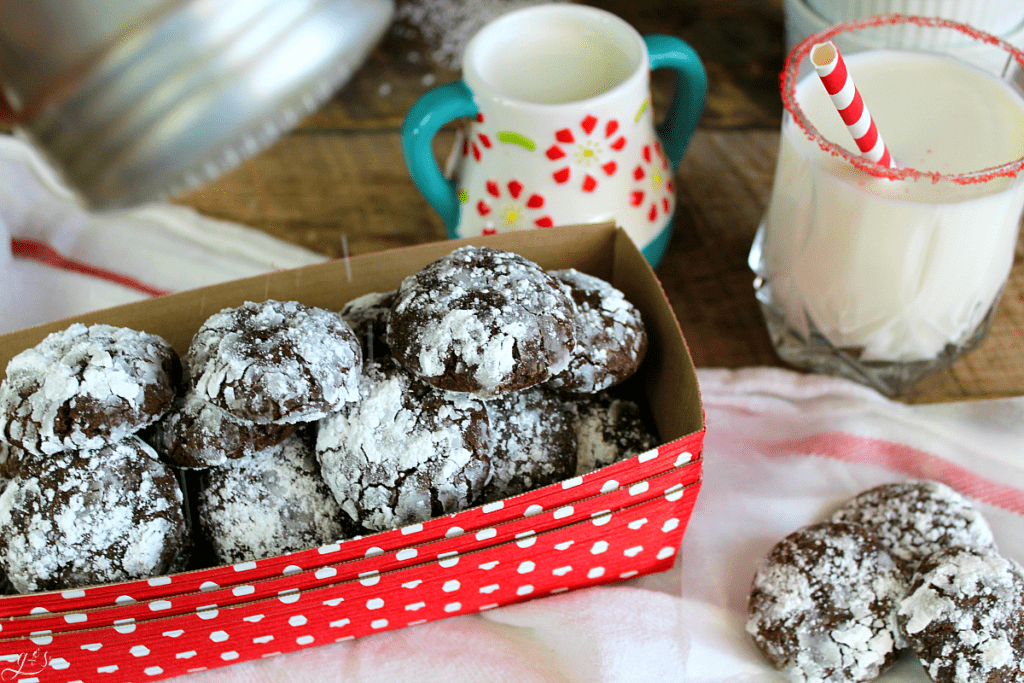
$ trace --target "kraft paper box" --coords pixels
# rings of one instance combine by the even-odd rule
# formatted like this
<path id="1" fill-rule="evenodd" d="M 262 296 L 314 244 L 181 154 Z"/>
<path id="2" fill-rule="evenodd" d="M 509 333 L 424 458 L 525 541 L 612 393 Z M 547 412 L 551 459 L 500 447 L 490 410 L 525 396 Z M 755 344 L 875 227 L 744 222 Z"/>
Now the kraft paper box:
<path id="1" fill-rule="evenodd" d="M 4 681 L 139 683 L 335 642 L 668 569 L 673 564 L 700 487 L 704 423 L 694 368 L 674 314 L 652 270 L 624 231 L 609 224 L 559 228 L 436 243 L 335 261 L 184 292 L 89 314 L 74 321 L 124 326 L 164 336 L 183 355 L 196 329 L 214 312 L 252 300 L 292 300 L 335 310 L 361 294 L 394 290 L 403 278 L 465 243 L 515 251 L 549 269 L 574 268 L 611 281 L 642 311 L 650 341 L 646 361 L 628 385 L 654 419 L 662 446 L 600 470 L 508 499 L 406 527 L 281 556 L 131 582 L 44 593 L 0 597 L 0 675 Z M 14 355 L 71 323 L 72 319 L 0 336 L 0 368 Z"/>

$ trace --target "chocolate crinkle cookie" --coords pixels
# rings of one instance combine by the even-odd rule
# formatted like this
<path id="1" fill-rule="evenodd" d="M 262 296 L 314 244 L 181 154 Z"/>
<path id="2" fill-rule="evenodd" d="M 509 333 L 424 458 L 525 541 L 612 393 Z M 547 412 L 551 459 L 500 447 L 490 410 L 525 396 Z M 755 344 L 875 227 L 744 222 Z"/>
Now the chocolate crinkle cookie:
<path id="1" fill-rule="evenodd" d="M 909 580 L 921 559 L 949 546 L 959 546 L 979 548 L 994 547 L 993 535 L 987 522 L 971 502 L 954 490 L 942 483 L 928 480 L 911 480 L 884 484 L 860 493 L 832 515 L 832 521 L 862 524 L 871 527 L 881 542 L 901 567 Z"/>
<path id="2" fill-rule="evenodd" d="M 605 391 L 591 395 L 579 396 L 573 403 L 576 415 L 574 423 L 577 443 L 577 464 L 576 475 L 581 475 L 657 447 L 658 439 L 643 421 L 639 405 L 628 399 L 616 397 Z"/>
<path id="3" fill-rule="evenodd" d="M 640 313 L 625 297 L 623 293 L 604 280 L 572 269 L 551 271 L 552 276 L 569 285 L 576 310 L 576 341 L 568 367 L 548 380 L 547 385 L 563 391 L 589 393 L 603 390 L 620 383 L 635 373 L 644 359 L 647 348 L 647 337 Z"/>
<path id="4" fill-rule="evenodd" d="M 923 560 L 898 611 L 900 624 L 912 648 L 934 683 L 1024 683 L 1024 571 L 1019 564 L 1003 557 L 990 548 L 949 547 Z"/>
<path id="5" fill-rule="evenodd" d="M 362 358 L 359 342 L 339 313 L 309 306 L 297 302 L 268 300 L 260 303 L 248 302 L 236 308 L 225 309 L 210 317 L 195 334 L 186 357 L 194 392 L 202 399 L 218 406 L 245 420 L 260 423 L 288 423 L 317 421 L 357 397 Z"/>
<path id="6" fill-rule="evenodd" d="M 794 683 L 855 683 L 873 679 L 892 664 L 904 643 L 898 627 L 896 608 L 906 589 L 905 579 L 891 557 L 867 528 L 853 524 L 826 522 L 802 528 L 786 537 L 775 546 L 757 570 L 749 599 L 746 629 L 758 647 L 778 670 Z"/>
<path id="7" fill-rule="evenodd" d="M 388 319 L 397 291 L 382 293 L 370 293 L 352 300 L 342 308 L 341 314 L 361 342 L 364 360 L 368 363 L 391 354 L 386 341 Z"/>
<path id="8" fill-rule="evenodd" d="M 154 422 L 170 407 L 181 373 L 180 361 L 169 343 L 157 336 L 126 328 L 103 325 L 86 326 L 76 323 L 61 331 L 50 334 L 37 345 L 18 354 L 8 364 L 4 381 L 0 385 L 0 422 L 3 426 L 3 438 L 31 453 L 52 454 L 68 450 L 95 450 L 114 443 Z"/>
<path id="9" fill-rule="evenodd" d="M 434 387 L 473 394 L 485 398 L 539 384 L 567 368 L 576 340 L 574 306 L 567 287 L 532 262 L 516 254 L 484 247 L 462 247 L 402 281 L 388 323 L 387 343 L 395 357 L 413 374 Z"/>
<path id="10" fill-rule="evenodd" d="M 284 441 L 299 428 L 297 424 L 253 423 L 237 417 L 223 409 L 201 399 L 192 391 L 174 401 L 171 411 L 155 424 L 148 438 L 149 442 L 165 461 L 176 467 L 197 469 L 224 465 L 229 460 L 243 458 L 265 450 Z"/>
<path id="11" fill-rule="evenodd" d="M 335 542 L 354 535 L 354 527 L 344 514 L 321 476 L 312 444 L 299 433 L 282 443 L 252 454 L 205 473 L 197 504 L 197 515 L 202 533 L 209 543 L 218 561 L 228 563 L 264 558 Z"/>
<path id="12" fill-rule="evenodd" d="M 139 438 L 132 436 L 94 452 L 69 451 L 49 457 L 32 459 L 19 470 L 0 497 L 0 563 L 17 592 L 29 592 L 64 589 L 162 575 L 183 566 L 189 538 L 182 508 L 183 497 L 172 470 L 159 460 L 155 452 Z"/>
<path id="13" fill-rule="evenodd" d="M 574 414 L 570 407 L 551 391 L 539 386 L 518 392 L 511 393 L 486 402 L 492 445 L 491 472 L 483 497 L 484 502 L 496 501 L 569 478 L 574 475 L 576 464 L 576 437 L 574 427 Z"/>
<path id="14" fill-rule="evenodd" d="M 439 391 L 418 380 L 388 358 L 367 367 L 361 385 L 361 399 L 319 422 L 316 449 L 324 477 L 344 511 L 359 525 L 370 530 L 383 530 L 414 523 L 469 507 L 479 500 L 490 469 L 490 435 L 484 402 L 469 395 Z"/>

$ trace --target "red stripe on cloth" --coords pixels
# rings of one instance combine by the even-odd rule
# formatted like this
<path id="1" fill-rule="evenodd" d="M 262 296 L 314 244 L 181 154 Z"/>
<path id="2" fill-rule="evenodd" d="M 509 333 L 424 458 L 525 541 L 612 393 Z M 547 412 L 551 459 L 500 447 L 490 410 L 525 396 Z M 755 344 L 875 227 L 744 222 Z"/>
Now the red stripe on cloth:
<path id="1" fill-rule="evenodd" d="M 770 457 L 785 457 L 795 455 L 811 456 L 880 467 L 913 477 L 939 481 L 976 500 L 1019 514 L 1024 515 L 1024 491 L 986 479 L 967 469 L 925 451 L 908 446 L 879 439 L 860 437 L 844 433 L 821 433 L 805 437 L 779 442 L 766 442 L 759 444 L 761 451 Z"/>
<path id="2" fill-rule="evenodd" d="M 842 89 L 847 81 L 848 73 L 845 63 L 841 55 L 837 52 L 836 59 L 837 60 L 832 72 L 825 76 L 820 77 L 828 95 L 834 95 Z"/>
<path id="3" fill-rule="evenodd" d="M 71 259 L 66 257 L 44 242 L 21 238 L 12 238 L 11 243 L 12 254 L 17 257 L 35 260 L 52 267 L 68 271 L 75 272 L 111 282 L 143 293 L 152 296 L 160 296 L 171 293 L 171 290 L 163 290 L 144 283 L 130 276 Z"/>

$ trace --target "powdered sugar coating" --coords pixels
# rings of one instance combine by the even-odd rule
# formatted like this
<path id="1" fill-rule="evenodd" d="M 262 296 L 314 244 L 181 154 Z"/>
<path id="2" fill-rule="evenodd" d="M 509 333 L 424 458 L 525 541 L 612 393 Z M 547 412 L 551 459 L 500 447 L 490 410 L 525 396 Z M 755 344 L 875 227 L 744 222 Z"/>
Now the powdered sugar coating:
<path id="1" fill-rule="evenodd" d="M 832 520 L 868 525 L 903 570 L 909 580 L 921 559 L 950 546 L 959 546 L 981 548 L 994 546 L 994 539 L 987 521 L 969 500 L 945 484 L 928 480 L 910 480 L 885 484 L 860 493 L 832 515 Z"/>
<path id="2" fill-rule="evenodd" d="M 990 548 L 966 548 L 952 547 L 925 558 L 899 608 L 899 620 L 909 642 L 931 679 L 937 683 L 1021 683 L 1024 679 L 1024 569 L 1017 563 L 1001 556 Z"/>
<path id="3" fill-rule="evenodd" d="M 228 460 L 246 457 L 280 443 L 296 431 L 297 424 L 260 424 L 246 421 L 200 398 L 191 390 L 176 400 L 171 410 L 155 424 L 149 441 L 165 461 L 177 467 L 186 468 L 204 468 L 224 465 Z"/>
<path id="4" fill-rule="evenodd" d="M 396 358 L 413 374 L 436 387 L 488 397 L 533 386 L 566 369 L 575 340 L 575 310 L 566 288 L 534 263 L 516 254 L 483 247 L 464 246 L 402 281 L 388 324 L 388 344 Z"/>
<path id="5" fill-rule="evenodd" d="M 34 454 L 52 454 L 67 450 L 95 450 L 120 440 L 155 421 L 170 407 L 181 372 L 180 361 L 171 346 L 160 337 L 131 329 L 104 325 L 87 326 L 77 323 L 61 331 L 50 334 L 37 345 L 18 354 L 8 364 L 4 381 L 0 385 L 0 421 L 4 425 L 2 437 Z"/>
<path id="6" fill-rule="evenodd" d="M 353 529 L 323 480 L 311 443 L 298 433 L 280 444 L 230 462 L 226 466 L 207 472 L 198 499 L 197 514 L 201 527 L 220 563 L 231 563 L 268 557 L 331 543 L 353 535 Z"/>
<path id="7" fill-rule="evenodd" d="M 180 553 L 186 548 L 188 535 L 182 510 L 183 496 L 171 469 L 157 459 L 155 451 L 135 436 L 95 451 L 62 453 L 51 457 L 31 459 L 30 465 L 22 468 L 0 496 L 0 559 L 14 588 L 20 592 L 61 589 L 162 575 L 177 565 Z"/>
<path id="8" fill-rule="evenodd" d="M 364 362 L 369 362 L 390 354 L 390 350 L 386 342 L 387 326 L 391 310 L 397 291 L 382 293 L 370 293 L 352 300 L 342 308 L 341 314 L 361 342 Z"/>
<path id="9" fill-rule="evenodd" d="M 898 649 L 905 646 L 897 626 L 896 606 L 906 587 L 903 576 L 892 559 L 866 528 L 857 525 L 827 522 L 802 528 L 780 541 L 757 570 L 749 600 L 746 630 L 775 667 L 794 683 L 853 683 L 873 679 L 894 662 Z"/>
<path id="10" fill-rule="evenodd" d="M 499 500 L 569 478 L 574 475 L 576 464 L 576 439 L 574 427 L 574 412 L 552 392 L 540 386 L 504 395 L 486 402 L 492 444 L 491 473 L 482 499 L 486 502 Z"/>
<path id="11" fill-rule="evenodd" d="M 248 302 L 239 307 L 225 309 L 210 317 L 195 335 L 186 358 L 190 370 L 193 389 L 199 397 L 244 419 L 259 423 L 290 423 L 315 421 L 357 398 L 362 357 L 358 340 L 338 313 L 293 302 Z"/>
<path id="12" fill-rule="evenodd" d="M 344 511 L 357 523 L 370 530 L 383 530 L 421 521 L 464 508 L 478 501 L 489 472 L 490 435 L 483 401 L 467 395 L 439 391 L 419 381 L 389 359 L 367 367 L 361 386 L 361 400 L 320 421 L 316 449 L 324 477 Z"/>
<path id="13" fill-rule="evenodd" d="M 551 272 L 552 276 L 569 285 L 576 310 L 576 341 L 568 367 L 548 380 L 547 386 L 565 391 L 591 393 L 603 390 L 620 383 L 635 373 L 642 362 L 647 350 L 647 337 L 639 310 L 625 298 L 623 293 L 604 280 L 572 269 Z"/>
<path id="14" fill-rule="evenodd" d="M 627 399 L 615 397 L 603 391 L 592 395 L 578 397 L 573 403 L 576 414 L 574 425 L 577 441 L 577 464 L 576 475 L 581 475 L 657 447 L 658 439 L 647 427 L 642 418 L 639 406 L 634 402 Z"/>

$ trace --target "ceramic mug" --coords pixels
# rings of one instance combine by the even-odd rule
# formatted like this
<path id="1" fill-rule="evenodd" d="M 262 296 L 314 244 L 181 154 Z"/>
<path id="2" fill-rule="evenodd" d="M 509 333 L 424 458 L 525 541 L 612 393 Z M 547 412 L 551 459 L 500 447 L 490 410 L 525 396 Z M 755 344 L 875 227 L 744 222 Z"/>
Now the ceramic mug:
<path id="1" fill-rule="evenodd" d="M 445 222 L 451 238 L 570 224 L 613 220 L 626 230 L 653 266 L 661 260 L 670 237 L 675 206 L 673 175 L 703 110 L 707 84 L 704 68 L 692 47 L 674 36 L 641 34 L 616 15 L 596 8 L 572 4 L 544 4 L 510 12 L 489 23 L 470 40 L 462 59 L 463 80 L 432 89 L 416 102 L 405 119 L 402 134 L 404 158 L 413 181 Z M 650 71 L 667 67 L 677 74 L 675 93 L 661 124 L 654 125 L 650 91 Z M 439 129 L 461 116 L 467 119 L 443 174 L 434 158 L 431 143 Z"/>

